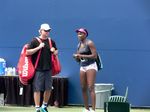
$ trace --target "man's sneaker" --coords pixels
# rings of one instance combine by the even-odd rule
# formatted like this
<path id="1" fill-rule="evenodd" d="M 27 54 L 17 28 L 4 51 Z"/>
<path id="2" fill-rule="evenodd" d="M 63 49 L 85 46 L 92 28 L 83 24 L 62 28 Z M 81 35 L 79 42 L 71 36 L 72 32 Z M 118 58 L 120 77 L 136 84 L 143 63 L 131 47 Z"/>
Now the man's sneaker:
<path id="1" fill-rule="evenodd" d="M 40 112 L 40 110 L 36 110 L 36 112 Z"/>
<path id="2" fill-rule="evenodd" d="M 41 108 L 41 112 L 48 112 L 47 108 Z"/>
<path id="3" fill-rule="evenodd" d="M 95 111 L 91 109 L 90 112 L 95 112 Z"/>
<path id="4" fill-rule="evenodd" d="M 84 107 L 83 112 L 90 112 L 90 110 L 88 110 L 85 108 Z"/>

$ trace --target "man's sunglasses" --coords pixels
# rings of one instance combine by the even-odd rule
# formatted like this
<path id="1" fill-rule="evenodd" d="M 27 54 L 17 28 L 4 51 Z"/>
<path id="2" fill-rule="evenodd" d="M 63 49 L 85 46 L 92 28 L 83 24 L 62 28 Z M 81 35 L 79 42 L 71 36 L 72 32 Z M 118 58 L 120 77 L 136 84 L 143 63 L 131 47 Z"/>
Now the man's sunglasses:
<path id="1" fill-rule="evenodd" d="M 50 30 L 43 30 L 46 32 L 50 32 Z"/>

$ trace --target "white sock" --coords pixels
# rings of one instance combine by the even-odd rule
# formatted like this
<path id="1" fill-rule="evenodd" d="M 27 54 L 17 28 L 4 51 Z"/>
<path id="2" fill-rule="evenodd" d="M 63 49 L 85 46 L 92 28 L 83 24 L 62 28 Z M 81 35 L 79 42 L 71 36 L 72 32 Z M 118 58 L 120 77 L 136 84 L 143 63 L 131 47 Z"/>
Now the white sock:
<path id="1" fill-rule="evenodd" d="M 47 103 L 43 102 L 42 107 L 42 108 L 46 108 L 47 107 Z"/>

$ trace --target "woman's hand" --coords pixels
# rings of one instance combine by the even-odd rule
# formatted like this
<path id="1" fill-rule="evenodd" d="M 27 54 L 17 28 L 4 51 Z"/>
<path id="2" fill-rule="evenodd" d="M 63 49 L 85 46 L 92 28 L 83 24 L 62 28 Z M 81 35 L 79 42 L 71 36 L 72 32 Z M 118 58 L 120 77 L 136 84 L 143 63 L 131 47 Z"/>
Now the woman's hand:
<path id="1" fill-rule="evenodd" d="M 78 62 L 80 62 L 80 57 L 79 59 L 78 54 L 73 54 L 73 58 Z"/>
<path id="2" fill-rule="evenodd" d="M 80 54 L 73 54 L 73 57 L 77 59 L 83 58 L 82 57 L 82 55 Z"/>

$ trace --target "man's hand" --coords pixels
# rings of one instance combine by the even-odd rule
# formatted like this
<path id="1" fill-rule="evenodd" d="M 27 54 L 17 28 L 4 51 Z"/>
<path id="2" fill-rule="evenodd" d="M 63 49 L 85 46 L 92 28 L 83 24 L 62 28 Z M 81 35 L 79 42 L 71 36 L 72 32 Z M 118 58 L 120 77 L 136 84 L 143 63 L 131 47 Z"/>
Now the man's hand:
<path id="1" fill-rule="evenodd" d="M 45 44 L 44 43 L 40 43 L 39 47 L 40 49 L 44 47 Z"/>
<path id="2" fill-rule="evenodd" d="M 55 48 L 53 47 L 49 50 L 51 50 L 51 52 L 55 52 Z"/>

